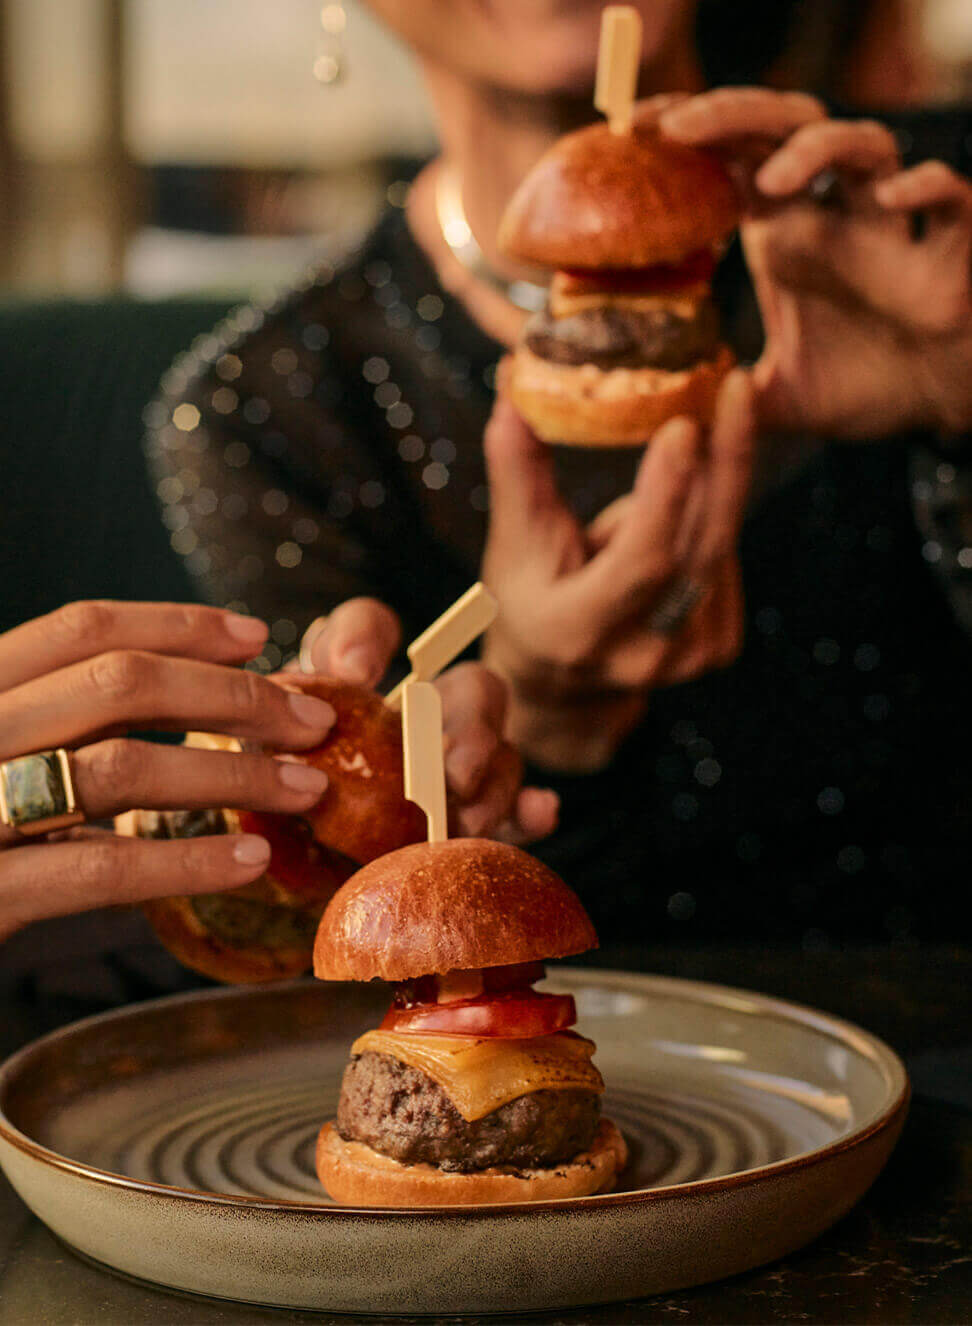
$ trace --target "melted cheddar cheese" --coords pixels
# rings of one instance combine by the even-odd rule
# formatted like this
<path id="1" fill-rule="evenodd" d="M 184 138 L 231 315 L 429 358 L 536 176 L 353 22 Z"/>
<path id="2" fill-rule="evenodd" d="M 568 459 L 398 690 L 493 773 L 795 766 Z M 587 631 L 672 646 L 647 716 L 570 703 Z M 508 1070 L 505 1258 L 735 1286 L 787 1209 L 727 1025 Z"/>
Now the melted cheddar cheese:
<path id="1" fill-rule="evenodd" d="M 528 1039 L 514 1040 L 393 1033 L 373 1029 L 357 1039 L 351 1049 L 352 1056 L 368 1052 L 386 1054 L 421 1071 L 438 1084 L 465 1120 L 471 1122 L 481 1118 L 516 1098 L 543 1089 L 582 1089 L 600 1093 L 605 1088 L 600 1074 L 590 1060 L 596 1046 L 590 1041 L 569 1032 Z"/>
<path id="2" fill-rule="evenodd" d="M 659 308 L 671 310 L 679 317 L 687 320 L 696 316 L 698 302 L 709 295 L 709 286 L 702 281 L 667 292 L 654 293 L 613 290 L 609 287 L 599 288 L 593 282 L 587 283 L 578 281 L 564 273 L 557 273 L 551 284 L 548 303 L 551 314 L 556 318 L 565 317 L 591 309 L 613 307 L 635 312 L 649 312 Z"/>

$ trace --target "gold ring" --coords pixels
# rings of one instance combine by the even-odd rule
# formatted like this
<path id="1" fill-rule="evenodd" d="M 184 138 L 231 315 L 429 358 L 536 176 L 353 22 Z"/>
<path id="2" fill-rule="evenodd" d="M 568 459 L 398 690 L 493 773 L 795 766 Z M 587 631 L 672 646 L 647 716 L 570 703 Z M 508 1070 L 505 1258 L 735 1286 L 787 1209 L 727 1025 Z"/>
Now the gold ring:
<path id="1" fill-rule="evenodd" d="M 73 782 L 68 752 L 63 747 L 0 762 L 0 823 L 25 836 L 46 834 L 84 822 L 85 817 L 79 809 Z"/>

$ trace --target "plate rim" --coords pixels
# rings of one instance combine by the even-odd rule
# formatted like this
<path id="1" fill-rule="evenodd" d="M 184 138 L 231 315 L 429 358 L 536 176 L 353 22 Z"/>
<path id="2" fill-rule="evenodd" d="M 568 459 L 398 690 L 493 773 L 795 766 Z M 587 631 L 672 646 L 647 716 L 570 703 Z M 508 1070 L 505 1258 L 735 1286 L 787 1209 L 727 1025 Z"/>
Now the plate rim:
<path id="1" fill-rule="evenodd" d="M 303 978 L 269 985 L 233 986 L 192 990 L 109 1009 L 47 1032 L 0 1061 L 0 1139 L 32 1160 L 82 1180 L 162 1198 L 186 1200 L 190 1203 L 325 1218 L 376 1218 L 380 1220 L 502 1217 L 544 1212 L 589 1212 L 726 1191 L 782 1177 L 819 1164 L 860 1146 L 892 1126 L 907 1112 L 912 1088 L 903 1060 L 885 1041 L 851 1021 L 798 1002 L 744 988 L 672 976 L 601 968 L 556 966 L 547 970 L 550 978 L 578 975 L 589 985 L 647 993 L 668 991 L 690 1001 L 802 1023 L 851 1047 L 882 1069 L 891 1095 L 889 1101 L 842 1138 L 788 1158 L 725 1175 L 653 1188 L 529 1202 L 428 1207 L 363 1207 L 210 1192 L 132 1178 L 67 1157 L 29 1137 L 8 1119 L 3 1104 L 6 1087 L 29 1055 L 83 1028 L 136 1015 L 144 1009 L 233 998 L 259 998 L 262 992 L 314 987 L 315 981 Z"/>

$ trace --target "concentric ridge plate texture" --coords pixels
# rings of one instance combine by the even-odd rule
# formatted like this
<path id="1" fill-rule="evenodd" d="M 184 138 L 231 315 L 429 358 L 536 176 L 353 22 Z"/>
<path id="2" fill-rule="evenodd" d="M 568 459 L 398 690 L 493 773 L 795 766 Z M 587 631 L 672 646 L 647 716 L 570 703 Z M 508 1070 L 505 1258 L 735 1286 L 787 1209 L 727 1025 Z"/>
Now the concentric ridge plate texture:
<path id="1" fill-rule="evenodd" d="M 710 1280 L 770 1261 L 804 1244 L 844 1214 L 872 1183 L 895 1143 L 907 1109 L 908 1083 L 899 1058 L 875 1037 L 839 1020 L 765 996 L 668 978 L 563 969 L 548 984 L 576 994 L 581 1031 L 593 1038 L 607 1089 L 603 1106 L 628 1139 L 633 1157 L 616 1194 L 519 1206 L 403 1211 L 354 1210 L 327 1202 L 313 1172 L 316 1130 L 334 1111 L 349 1044 L 381 1011 L 383 995 L 366 987 L 313 984 L 211 991 L 153 1002 L 87 1020 L 36 1041 L 0 1067 L 0 1161 L 21 1196 L 55 1233 L 89 1257 L 136 1276 L 183 1290 L 282 1306 L 389 1313 L 534 1310 L 640 1296 Z"/>

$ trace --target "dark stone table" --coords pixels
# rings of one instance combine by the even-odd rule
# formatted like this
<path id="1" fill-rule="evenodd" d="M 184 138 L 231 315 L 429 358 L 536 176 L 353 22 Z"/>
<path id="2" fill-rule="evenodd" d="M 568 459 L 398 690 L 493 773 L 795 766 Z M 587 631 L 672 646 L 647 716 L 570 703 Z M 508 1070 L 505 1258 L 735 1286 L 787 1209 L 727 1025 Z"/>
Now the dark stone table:
<path id="1" fill-rule="evenodd" d="M 885 1173 L 860 1205 L 833 1230 L 787 1260 L 724 1282 L 653 1299 L 539 1316 L 493 1318 L 508 1323 L 535 1321 L 567 1326 L 625 1323 L 968 1323 L 972 1315 L 972 948 L 862 948 L 807 954 L 781 948 L 661 952 L 645 949 L 598 954 L 600 964 L 654 971 L 748 987 L 808 1003 L 856 1021 L 884 1038 L 904 1056 L 912 1075 L 916 1098 L 902 1140 Z M 347 1317 L 287 1312 L 180 1296 L 129 1281 L 81 1261 L 48 1234 L 0 1178 L 0 1326 L 133 1326 L 175 1323 L 197 1326 L 275 1322 L 347 1322 Z M 471 1321 L 475 1318 L 396 1319 L 392 1321 Z"/>

